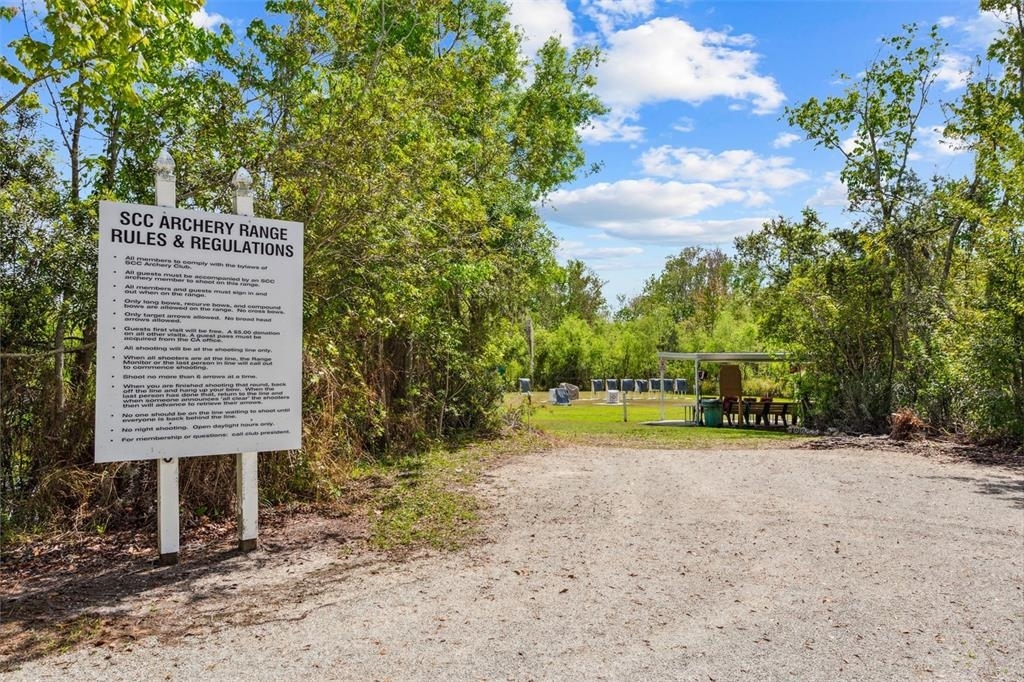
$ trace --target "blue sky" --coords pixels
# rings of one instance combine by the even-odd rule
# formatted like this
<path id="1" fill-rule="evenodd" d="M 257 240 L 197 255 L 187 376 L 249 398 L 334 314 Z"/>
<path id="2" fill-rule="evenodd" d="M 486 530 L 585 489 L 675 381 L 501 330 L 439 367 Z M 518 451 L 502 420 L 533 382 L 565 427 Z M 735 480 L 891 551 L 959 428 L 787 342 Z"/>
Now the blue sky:
<path id="1" fill-rule="evenodd" d="M 899 32 L 904 23 L 939 24 L 951 47 L 935 93 L 950 100 L 961 94 L 970 60 L 982 51 L 1000 25 L 995 17 L 979 14 L 977 2 L 937 0 L 872 1 L 720 0 L 508 0 L 511 21 L 522 29 L 524 55 L 531 55 L 552 34 L 571 47 L 596 43 L 605 57 L 597 71 L 599 94 L 612 111 L 583 133 L 589 162 L 601 162 L 602 170 L 555 191 L 539 209 L 559 241 L 559 259 L 582 259 L 606 281 L 605 296 L 614 308 L 618 297 L 638 294 L 647 278 L 661 271 L 666 258 L 689 246 L 731 248 L 735 237 L 757 229 L 765 220 L 780 215 L 796 217 L 806 204 L 815 207 L 834 225 L 850 218 L 842 213 L 844 191 L 838 179 L 839 155 L 816 149 L 782 121 L 784 107 L 838 92 L 835 75 L 861 73 L 879 53 L 881 37 Z M 965 167 L 965 159 L 940 143 L 941 112 L 937 107 L 926 116 L 916 161 L 923 175 L 952 173 Z M 262 12 L 263 0 L 209 0 L 193 22 L 210 26 L 226 20 L 241 32 L 254 15 Z"/>
<path id="2" fill-rule="evenodd" d="M 597 42 L 607 58 L 598 70 L 598 92 L 613 111 L 586 135 L 588 157 L 604 164 L 602 171 L 555 192 L 541 211 L 560 241 L 559 257 L 582 259 L 606 281 L 605 294 L 614 308 L 617 296 L 639 294 L 646 278 L 661 271 L 665 259 L 687 246 L 720 247 L 730 252 L 734 238 L 781 214 L 796 217 L 804 206 L 812 205 L 834 224 L 850 219 L 842 212 L 845 194 L 837 176 L 842 162 L 836 153 L 815 149 L 781 119 L 784 107 L 838 92 L 837 73 L 860 74 L 879 53 L 881 37 L 899 32 L 902 25 L 914 22 L 926 28 L 937 23 L 951 46 L 934 93 L 949 100 L 961 93 L 971 58 L 980 53 L 999 24 L 993 17 L 980 15 L 976 2 L 800 2 L 601 0 L 518 0 L 512 4 L 512 18 L 526 29 L 531 46 L 554 33 L 571 45 Z M 916 161 L 924 175 L 955 173 L 965 162 L 941 143 L 942 113 L 937 107 L 927 115 Z"/>

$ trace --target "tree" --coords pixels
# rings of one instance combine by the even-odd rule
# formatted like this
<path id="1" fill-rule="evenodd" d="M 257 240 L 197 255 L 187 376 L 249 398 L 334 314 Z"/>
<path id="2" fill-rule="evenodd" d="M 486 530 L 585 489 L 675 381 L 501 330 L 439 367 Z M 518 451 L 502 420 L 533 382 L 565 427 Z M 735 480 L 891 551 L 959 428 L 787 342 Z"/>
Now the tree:
<path id="1" fill-rule="evenodd" d="M 228 209 L 227 181 L 240 164 L 254 174 L 257 213 L 305 222 L 304 381 L 305 448 L 265 477 L 264 493 L 275 497 L 329 494 L 332 478 L 357 456 L 412 452 L 429 440 L 486 429 L 494 422 L 502 386 L 496 369 L 505 361 L 514 327 L 554 263 L 553 238 L 537 215 L 534 203 L 583 167 L 578 129 L 603 108 L 592 92 L 596 50 L 547 44 L 527 71 L 504 3 L 487 0 L 352 3 L 334 0 L 281 0 L 266 3 L 281 20 L 252 22 L 244 45 L 229 44 L 230 33 L 201 31 L 189 22 L 199 0 L 146 0 L 130 3 L 50 1 L 39 26 L 33 24 L 14 42 L 19 60 L 0 63 L 0 75 L 14 87 L 1 101 L 8 114 L 50 93 L 69 164 L 46 180 L 56 193 L 57 216 L 50 216 L 44 194 L 36 198 L 41 230 L 60 236 L 60 245 L 40 258 L 75 281 L 60 292 L 33 274 L 51 309 L 23 309 L 37 321 L 35 346 L 51 350 L 59 329 L 79 353 L 64 378 L 77 410 L 77 439 L 44 444 L 62 463 L 91 460 L 91 374 L 95 319 L 95 201 L 102 198 L 149 201 L 153 159 L 164 144 L 176 159 L 179 203 L 202 209 Z M 48 406 L 55 389 L 48 388 L 27 396 Z M 20 163 L 35 153 L 12 142 Z M 90 493 L 78 489 L 68 495 L 79 502 Z"/>
<path id="2" fill-rule="evenodd" d="M 85 260 L 81 253 L 69 254 L 65 243 L 68 225 L 60 220 L 60 203 L 52 147 L 39 140 L 39 113 L 18 103 L 0 118 L 0 242 L 0 337 L 3 352 L 0 362 L 0 421 L 4 435 L 0 440 L 0 494 L 4 515 L 12 514 L 12 501 L 24 498 L 38 483 L 46 459 L 36 456 L 43 451 L 39 441 L 43 434 L 60 434 L 66 409 L 65 374 L 65 344 L 70 332 L 54 320 L 54 307 L 72 305 L 60 297 L 67 288 L 69 273 L 61 266 L 73 259 Z"/>
<path id="3" fill-rule="evenodd" d="M 586 387 L 592 378 L 605 377 L 607 352 L 602 325 L 595 325 L 571 315 L 564 318 L 554 330 L 543 330 L 538 334 L 537 343 L 538 348 L 535 375 L 539 387 L 553 387 L 564 381 Z"/>
<path id="4" fill-rule="evenodd" d="M 719 249 L 707 250 L 697 247 L 686 247 L 677 256 L 669 257 L 662 272 L 648 279 L 641 294 L 625 304 L 617 313 L 617 319 L 624 321 L 636 321 L 652 315 L 665 318 L 669 323 L 665 326 L 657 325 L 664 332 L 656 341 L 658 350 L 677 350 L 696 334 L 711 335 L 721 313 L 732 295 L 733 261 Z"/>
<path id="5" fill-rule="evenodd" d="M 539 301 L 536 305 L 539 323 L 549 327 L 557 326 L 566 316 L 575 316 L 592 325 L 605 318 L 608 312 L 607 304 L 602 291 L 604 283 L 591 268 L 581 261 L 570 259 L 565 266 L 557 266 L 550 278 L 551 282 L 538 296 Z"/>
<path id="6" fill-rule="evenodd" d="M 950 108 L 954 116 L 945 133 L 974 150 L 974 178 L 957 183 L 958 192 L 950 192 L 947 201 L 957 223 L 946 250 L 944 273 L 961 272 L 952 293 L 943 335 L 951 351 L 949 385 L 953 395 L 946 398 L 971 431 L 1024 442 L 1024 218 L 1024 4 L 1018 0 L 984 0 L 981 9 L 998 12 L 1004 19 L 1004 28 L 989 47 L 987 57 L 1002 67 L 1001 75 L 972 82 L 963 97 Z"/>
<path id="7" fill-rule="evenodd" d="M 123 177 L 127 138 L 149 123 L 143 102 L 150 88 L 186 87 L 188 66 L 203 60 L 225 39 L 191 25 L 191 15 L 202 3 L 183 0 L 147 0 L 131 3 L 49 0 L 43 13 L 0 10 L 3 29 L 25 26 L 10 43 L 14 58 L 0 57 L 0 133 L 5 171 L 0 213 L 3 229 L 4 287 L 2 340 L 4 360 L 3 431 L 13 437 L 4 442 L 3 463 L 6 485 L 5 505 L 25 502 L 17 515 L 22 522 L 35 523 L 47 515 L 46 504 L 76 508 L 91 492 L 78 482 L 96 477 L 77 468 L 92 463 L 93 381 L 96 332 L 96 201 L 110 197 Z M 38 122 L 45 102 L 47 120 L 58 132 L 46 144 Z"/>
<path id="8" fill-rule="evenodd" d="M 126 132 L 144 123 L 144 91 L 150 86 L 173 87 L 188 64 L 206 59 L 226 38 L 192 26 L 191 14 L 202 5 L 198 0 L 148 0 L 123 6 L 95 0 L 48 0 L 43 17 L 24 16 L 25 34 L 10 43 L 17 60 L 0 58 L 0 77 L 15 88 L 0 101 L 0 113 L 18 107 L 28 111 L 38 106 L 44 93 L 48 97 L 67 160 L 67 177 L 59 220 L 71 227 L 63 236 L 64 249 L 50 253 L 50 266 L 63 270 L 65 284 L 55 295 L 52 314 L 56 328 L 80 331 L 82 342 L 70 378 L 73 389 L 86 390 L 94 357 L 91 344 L 95 343 L 95 278 L 94 235 L 96 228 L 95 201 L 112 193 L 123 159 Z M 0 19 L 13 21 L 16 15 L 8 10 Z M 74 255 L 63 263 L 53 262 L 68 254 Z"/>
<path id="9" fill-rule="evenodd" d="M 632 320 L 619 322 L 610 332 L 609 353 L 610 366 L 608 376 L 639 378 L 656 376 L 658 372 L 657 352 L 661 349 L 661 343 L 671 330 L 671 320 L 667 315 L 651 314 Z"/>
<path id="10" fill-rule="evenodd" d="M 821 100 L 813 98 L 785 112 L 789 123 L 802 129 L 817 145 L 840 153 L 844 160 L 841 176 L 848 190 L 850 210 L 861 217 L 847 230 L 823 231 L 814 216 L 806 213 L 801 223 L 776 222 L 765 227 L 764 234 L 740 243 L 746 259 L 759 261 L 772 273 L 774 292 L 803 307 L 803 314 L 773 313 L 772 331 L 814 358 L 823 374 L 833 377 L 822 385 L 822 398 L 829 403 L 838 420 L 855 429 L 883 430 L 896 404 L 915 404 L 927 373 L 941 287 L 934 262 L 952 226 L 935 201 L 936 187 L 923 184 L 910 165 L 922 114 L 932 102 L 930 93 L 938 76 L 944 44 L 934 28 L 920 44 L 916 27 L 906 26 L 903 33 L 883 40 L 885 52 L 856 78 L 840 74 L 844 93 Z M 769 255 L 768 243 L 784 249 L 787 256 L 781 260 Z M 788 254 L 810 251 L 794 262 Z"/>
<path id="11" fill-rule="evenodd" d="M 357 446 L 373 451 L 404 447 L 408 440 L 477 428 L 489 421 L 501 387 L 490 370 L 501 363 L 505 345 L 491 338 L 525 310 L 536 280 L 552 263 L 552 241 L 531 204 L 576 170 L 580 160 L 576 127 L 600 110 L 587 69 L 597 54 L 584 48 L 571 54 L 553 44 L 543 49 L 530 84 L 518 55 L 518 38 L 504 19 L 507 9 L 502 3 L 476 0 L 459 2 L 383 3 L 361 8 L 314 2 L 273 3 L 293 16 L 287 27 L 255 23 L 251 32 L 262 65 L 248 70 L 276 151 L 266 157 L 265 175 L 274 178 L 267 205 L 305 218 L 307 247 L 307 347 L 330 366 L 325 372 L 353 375 L 351 407 L 344 416 Z"/>

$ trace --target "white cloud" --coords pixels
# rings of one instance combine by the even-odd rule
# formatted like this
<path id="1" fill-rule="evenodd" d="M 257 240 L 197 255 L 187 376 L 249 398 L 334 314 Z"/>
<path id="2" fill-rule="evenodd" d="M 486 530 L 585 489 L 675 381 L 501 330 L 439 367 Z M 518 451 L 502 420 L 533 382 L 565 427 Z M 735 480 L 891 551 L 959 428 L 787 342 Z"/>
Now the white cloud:
<path id="1" fill-rule="evenodd" d="M 967 21 L 957 23 L 967 38 L 970 44 L 979 48 L 986 48 L 1004 27 L 1007 17 L 1001 13 L 993 12 L 980 12 Z"/>
<path id="2" fill-rule="evenodd" d="M 227 23 L 227 21 L 221 14 L 208 14 L 204 8 L 200 8 L 191 14 L 191 22 L 195 27 L 208 30 L 212 30 L 223 23 Z"/>
<path id="3" fill-rule="evenodd" d="M 705 210 L 729 203 L 741 202 L 747 199 L 747 193 L 738 189 L 718 187 L 708 183 L 683 183 L 674 181 L 662 182 L 651 179 L 642 179 L 597 183 L 583 188 L 554 191 L 550 196 L 547 203 L 556 210 L 555 217 L 559 222 L 584 225 L 597 222 L 627 220 L 634 216 L 641 220 L 662 216 L 693 216 Z"/>
<path id="4" fill-rule="evenodd" d="M 654 9 L 654 0 L 582 0 L 581 5 L 587 12 L 596 12 L 624 18 L 643 17 L 650 16 Z"/>
<path id="5" fill-rule="evenodd" d="M 772 144 L 773 148 L 780 149 L 787 148 L 803 138 L 799 135 L 786 132 L 788 133 L 781 133 L 777 135 Z"/>
<path id="6" fill-rule="evenodd" d="M 563 240 L 558 246 L 557 250 L 559 255 L 567 259 L 585 259 L 590 262 L 595 261 L 599 262 L 633 258 L 641 255 L 645 252 L 641 247 L 635 246 L 609 247 L 594 247 L 584 242 Z"/>
<path id="7" fill-rule="evenodd" d="M 575 41 L 573 23 L 573 17 L 564 0 L 510 0 L 508 20 L 514 26 L 518 26 L 523 32 L 522 52 L 528 57 L 532 57 L 551 36 L 557 36 L 565 47 L 573 48 Z"/>
<path id="8" fill-rule="evenodd" d="M 636 142 L 642 140 L 645 131 L 644 127 L 630 123 L 639 117 L 633 113 L 614 112 L 608 115 L 591 120 L 588 126 L 580 130 L 580 134 L 583 141 L 593 143 L 616 142 Z"/>
<path id="9" fill-rule="evenodd" d="M 686 117 L 682 117 L 672 126 L 673 130 L 684 133 L 688 133 L 694 131 L 696 128 L 696 123 L 692 118 Z"/>
<path id="10" fill-rule="evenodd" d="M 918 134 L 921 145 L 927 150 L 939 156 L 946 157 L 957 156 L 968 152 L 965 143 L 956 139 L 945 137 L 943 133 L 943 126 L 938 125 L 921 128 Z"/>
<path id="11" fill-rule="evenodd" d="M 859 136 L 853 135 L 840 142 L 840 149 L 847 155 L 851 154 L 856 151 L 861 142 Z"/>
<path id="12" fill-rule="evenodd" d="M 936 23 L 939 27 L 944 28 L 950 28 L 958 23 L 956 18 L 952 16 L 943 16 L 938 19 Z"/>
<path id="13" fill-rule="evenodd" d="M 674 100 L 697 104 L 719 97 L 729 98 L 751 107 L 756 114 L 765 114 L 777 111 L 786 98 L 773 77 L 757 74 L 758 55 L 745 48 L 752 44 L 752 37 L 708 30 L 698 31 L 689 24 L 676 18 L 657 18 L 638 27 L 614 33 L 608 37 L 608 46 L 605 52 L 606 59 L 597 69 L 599 95 L 615 110 L 634 111 L 645 104 Z"/>
<path id="14" fill-rule="evenodd" d="M 679 180 L 699 180 L 710 183 L 722 183 L 725 187 L 783 189 L 807 180 L 809 176 L 803 171 L 792 168 L 793 158 L 778 156 L 763 157 L 751 150 L 727 150 L 716 154 L 704 149 L 664 146 L 648 150 L 642 155 L 640 162 L 645 174 Z M 765 195 L 758 193 L 749 195 L 747 202 L 760 205 L 768 202 Z"/>
<path id="15" fill-rule="evenodd" d="M 704 183 L 661 182 L 653 179 L 643 179 L 594 184 L 588 187 L 554 192 L 541 210 L 548 221 L 596 230 L 615 237 L 647 243 L 686 240 L 693 243 L 726 241 L 745 230 L 754 229 L 763 222 L 763 218 L 743 218 L 731 220 L 696 220 L 692 217 L 707 210 L 729 204 L 744 205 L 760 205 L 766 197 L 762 192 L 751 192 Z"/>
<path id="16" fill-rule="evenodd" d="M 844 183 L 840 180 L 838 173 L 833 172 L 825 174 L 823 183 L 812 197 L 807 202 L 808 206 L 821 208 L 828 207 L 846 207 L 848 204 L 848 193 L 847 188 Z"/>
<path id="17" fill-rule="evenodd" d="M 746 206 L 755 207 L 770 205 L 772 202 L 772 197 L 764 191 L 756 190 L 748 192 L 748 196 L 744 203 Z"/>
<path id="18" fill-rule="evenodd" d="M 759 229 L 768 219 L 767 217 L 749 217 L 729 220 L 694 220 L 667 218 L 644 221 L 636 221 L 600 228 L 614 236 L 643 243 L 660 244 L 729 244 L 737 237 Z"/>
<path id="19" fill-rule="evenodd" d="M 970 80 L 972 61 L 968 56 L 957 54 L 947 54 L 942 56 L 936 74 L 936 82 L 945 85 L 945 91 L 956 90 L 965 87 Z"/>
<path id="20" fill-rule="evenodd" d="M 619 25 L 650 16 L 654 10 L 654 0 L 582 0 L 580 7 L 584 14 L 591 18 L 597 25 L 601 33 L 608 35 Z"/>

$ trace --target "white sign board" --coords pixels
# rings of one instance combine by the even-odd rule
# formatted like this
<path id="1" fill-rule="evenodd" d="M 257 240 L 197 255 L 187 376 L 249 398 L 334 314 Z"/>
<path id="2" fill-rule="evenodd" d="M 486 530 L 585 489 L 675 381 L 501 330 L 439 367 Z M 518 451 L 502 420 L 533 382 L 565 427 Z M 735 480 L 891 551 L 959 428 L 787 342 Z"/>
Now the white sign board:
<path id="1" fill-rule="evenodd" d="M 241 452 L 298 449 L 301 445 L 301 371 L 303 224 L 295 222 L 103 201 L 100 206 L 95 462 L 105 462 Z"/>

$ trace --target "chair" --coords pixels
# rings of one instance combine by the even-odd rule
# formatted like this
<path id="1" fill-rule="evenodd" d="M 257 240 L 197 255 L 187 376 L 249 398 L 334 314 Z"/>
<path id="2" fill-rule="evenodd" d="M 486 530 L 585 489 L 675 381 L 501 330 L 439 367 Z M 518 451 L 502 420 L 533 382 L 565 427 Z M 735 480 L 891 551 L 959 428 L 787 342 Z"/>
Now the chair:
<path id="1" fill-rule="evenodd" d="M 737 396 L 725 396 L 722 399 L 723 409 L 723 413 L 731 427 L 733 424 L 732 416 L 734 415 L 745 424 L 747 423 L 746 403 Z"/>
<path id="2" fill-rule="evenodd" d="M 769 416 L 774 416 L 774 425 L 778 425 L 780 418 L 781 418 L 783 426 L 788 426 L 787 420 L 791 415 L 795 424 L 796 415 L 789 412 L 791 404 L 786 402 L 779 402 L 769 401 L 765 406 L 763 417 L 765 425 L 768 425 L 769 420 Z"/>
<path id="3" fill-rule="evenodd" d="M 739 365 L 722 365 L 719 372 L 719 395 L 723 402 L 723 415 L 727 417 L 729 424 L 733 426 L 732 415 L 743 415 L 742 406 L 740 402 L 742 395 L 742 378 Z"/>
<path id="4" fill-rule="evenodd" d="M 745 418 L 746 423 L 749 424 L 749 416 L 754 415 L 754 426 L 763 424 L 767 426 L 772 425 L 769 418 L 773 418 L 774 425 L 778 425 L 781 418 L 783 426 L 788 426 L 788 420 L 791 416 L 795 421 L 795 413 L 790 411 L 792 404 L 787 402 L 777 402 L 768 396 L 758 400 L 751 398 L 745 400 L 746 407 Z"/>
<path id="5" fill-rule="evenodd" d="M 760 402 L 755 398 L 743 398 L 743 420 L 745 425 L 750 426 L 751 422 L 750 417 L 753 416 L 755 426 L 760 424 L 765 410 L 768 403 L 763 398 Z"/>

